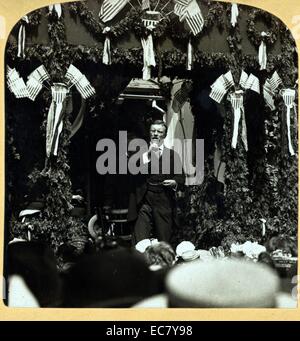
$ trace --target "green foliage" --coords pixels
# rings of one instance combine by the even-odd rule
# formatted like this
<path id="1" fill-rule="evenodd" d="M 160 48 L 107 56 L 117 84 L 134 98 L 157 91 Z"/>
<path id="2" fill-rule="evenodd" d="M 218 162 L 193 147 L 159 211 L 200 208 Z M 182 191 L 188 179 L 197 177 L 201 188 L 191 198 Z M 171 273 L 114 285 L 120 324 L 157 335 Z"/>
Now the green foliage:
<path id="1" fill-rule="evenodd" d="M 57 253 L 60 246 L 65 243 L 69 243 L 81 239 L 86 241 L 88 237 L 87 228 L 85 222 L 80 219 L 61 215 L 56 219 L 58 220 L 46 218 L 42 212 L 38 217 L 30 218 L 25 222 L 23 223 L 14 219 L 11 222 L 11 231 L 10 229 L 11 238 L 15 237 L 18 238 L 28 239 L 28 230 L 31 234 L 31 240 L 43 242 L 51 246 L 55 253 Z"/>
<path id="2" fill-rule="evenodd" d="M 246 152 L 240 144 L 236 150 L 231 150 L 231 112 L 227 111 L 224 123 L 224 134 L 221 144 L 223 159 L 226 163 L 225 191 L 217 190 L 211 154 L 206 160 L 205 178 L 202 185 L 189 187 L 185 197 L 184 225 L 180 237 L 192 241 L 202 248 L 221 245 L 228 249 L 232 242 L 261 241 L 261 218 L 267 219 L 267 237 L 279 234 L 293 236 L 297 235 L 297 209 L 298 187 L 297 168 L 298 156 L 290 157 L 287 148 L 283 105 L 277 97 L 277 109 L 275 113 L 266 108 L 264 113 L 265 121 L 265 153 L 256 163 L 253 170 L 252 183 L 250 183 Z M 46 191 L 42 193 L 45 206 L 39 217 L 30 219 L 33 239 L 47 241 L 56 252 L 61 244 L 77 238 L 86 238 L 86 227 L 82 220 L 71 216 L 71 200 L 72 196 L 69 172 L 70 118 L 66 114 L 57 157 L 48 159 L 44 169 L 34 169 L 29 177 L 32 186 L 42 182 Z M 67 43 L 63 17 L 59 19 L 55 13 L 49 13 L 47 17 L 50 42 L 49 46 L 38 44 L 26 47 L 25 62 L 40 62 L 49 70 L 53 81 L 62 81 L 69 64 L 84 61 L 88 63 L 101 63 L 103 47 L 98 45 L 90 47 L 80 45 L 74 46 Z M 256 56 L 242 54 L 242 40 L 238 25 L 233 29 L 230 24 L 230 4 L 207 1 L 204 5 L 208 7 L 203 30 L 197 37 L 192 37 L 192 43 L 216 25 L 220 29 L 224 29 L 224 12 L 226 16 L 226 27 L 230 54 L 194 52 L 194 65 L 201 68 L 224 68 L 235 65 L 253 70 L 260 70 Z M 266 44 L 271 45 L 280 37 L 282 48 L 280 55 L 268 55 L 267 75 L 276 69 L 280 70 L 285 87 L 293 87 L 297 78 L 297 68 L 295 64 L 296 47 L 290 33 L 282 23 L 267 13 L 255 9 L 249 11 L 247 34 L 253 45 L 260 46 L 262 33 L 256 30 L 256 20 L 263 20 L 269 28 L 270 36 L 265 38 Z M 143 25 L 141 11 L 131 9 L 124 18 L 110 27 L 109 37 L 116 40 L 134 32 L 138 39 L 150 33 Z M 104 41 L 106 34 L 102 33 L 106 25 L 99 21 L 82 1 L 65 5 L 74 17 L 79 20 L 98 41 Z M 184 25 L 174 16 L 167 20 L 162 20 L 151 33 L 158 39 L 168 37 L 186 44 L 191 35 Z M 143 48 L 121 49 L 115 47 L 112 51 L 112 64 L 120 64 L 125 68 L 129 66 L 141 71 L 143 66 Z M 178 67 L 185 68 L 187 54 L 175 48 L 167 51 L 158 50 L 160 74 Z M 9 118 L 7 124 L 7 144 L 8 166 L 13 168 L 21 157 L 15 145 L 16 133 Z M 16 221 L 12 213 L 10 228 L 12 237 L 27 237 L 28 224 Z M 41 133 L 45 135 L 47 115 L 51 101 L 50 92 L 45 92 L 42 100 L 44 120 L 41 127 Z M 40 22 L 42 11 L 36 11 L 29 15 L 28 31 L 36 29 Z M 20 61 L 17 55 L 17 44 L 9 43 L 6 50 L 7 57 L 17 65 Z M 297 151 L 297 117 L 292 120 L 291 130 L 294 147 Z M 8 178 L 8 192 L 14 193 L 13 178 Z M 220 201 L 224 207 L 220 210 Z"/>

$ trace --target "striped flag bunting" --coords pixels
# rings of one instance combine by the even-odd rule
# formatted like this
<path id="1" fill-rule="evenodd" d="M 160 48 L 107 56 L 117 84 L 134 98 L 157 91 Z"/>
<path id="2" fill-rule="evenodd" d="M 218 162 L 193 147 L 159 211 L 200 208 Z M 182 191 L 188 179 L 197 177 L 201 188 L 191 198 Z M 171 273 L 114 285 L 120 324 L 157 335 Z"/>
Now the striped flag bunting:
<path id="1" fill-rule="evenodd" d="M 9 89 L 16 97 L 17 98 L 22 98 L 29 97 L 29 94 L 25 83 L 23 79 L 16 70 L 15 68 L 11 69 L 12 68 L 8 67 L 7 76 L 7 84 Z"/>
<path id="2" fill-rule="evenodd" d="M 129 2 L 131 0 L 104 0 L 100 9 L 100 11 L 99 16 L 102 21 L 105 22 L 112 20 Z"/>
<path id="3" fill-rule="evenodd" d="M 37 95 L 38 95 L 42 88 L 42 83 L 45 81 L 50 79 L 50 76 L 46 69 L 44 65 L 41 65 L 32 72 L 28 77 L 27 83 L 26 84 L 29 94 L 29 98 L 33 101 L 35 100 Z"/>

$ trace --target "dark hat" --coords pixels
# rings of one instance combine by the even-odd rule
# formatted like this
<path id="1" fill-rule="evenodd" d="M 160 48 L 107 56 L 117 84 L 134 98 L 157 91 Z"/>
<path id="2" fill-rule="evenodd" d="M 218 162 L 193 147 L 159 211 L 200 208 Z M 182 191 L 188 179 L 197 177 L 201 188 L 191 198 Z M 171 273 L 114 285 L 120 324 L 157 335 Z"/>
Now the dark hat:
<path id="1" fill-rule="evenodd" d="M 58 305 L 60 298 L 60 293 L 61 285 L 56 263 L 56 259 L 53 252 L 47 245 L 37 242 L 33 242 L 16 242 L 8 245 L 7 250 L 6 265 L 6 269 L 5 269 L 7 277 L 14 275 L 18 275 L 22 277 L 26 284 L 38 301 L 41 307 L 54 306 Z"/>
<path id="2" fill-rule="evenodd" d="M 118 307 L 118 301 L 121 308 L 127 301 L 129 306 L 143 298 L 150 296 L 159 292 L 160 288 L 157 278 L 149 269 L 142 254 L 132 249 L 119 248 L 114 250 L 105 250 L 98 254 L 85 257 L 75 265 L 74 265 L 65 278 L 64 291 L 64 306 L 69 307 L 100 307 L 108 306 Z"/>

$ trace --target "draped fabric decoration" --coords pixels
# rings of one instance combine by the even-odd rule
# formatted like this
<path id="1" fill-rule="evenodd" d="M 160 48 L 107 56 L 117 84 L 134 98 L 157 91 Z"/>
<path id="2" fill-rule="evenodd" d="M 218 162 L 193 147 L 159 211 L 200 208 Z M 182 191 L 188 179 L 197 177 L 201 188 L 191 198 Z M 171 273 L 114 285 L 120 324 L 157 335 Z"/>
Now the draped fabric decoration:
<path id="1" fill-rule="evenodd" d="M 104 35 L 105 33 L 106 35 L 104 43 L 103 52 L 102 60 L 103 64 L 110 65 L 112 64 L 111 53 L 111 46 L 110 37 L 108 36 L 109 30 L 110 32 L 110 27 L 105 27 L 103 31 Z"/>
<path id="2" fill-rule="evenodd" d="M 239 85 L 243 90 L 234 90 L 235 84 L 231 71 L 227 72 L 227 73 L 220 76 L 211 86 L 211 90 L 210 97 L 218 103 L 221 103 L 225 95 L 228 94 L 228 98 L 231 104 L 233 110 L 234 118 L 234 123 L 232 139 L 231 146 L 235 149 L 237 145 L 238 134 L 239 130 L 239 126 L 240 120 L 242 125 L 242 136 L 241 138 L 244 145 L 246 151 L 248 150 L 247 135 L 247 131 L 245 117 L 244 102 L 244 92 L 247 90 L 251 90 L 259 94 L 260 94 L 259 81 L 257 77 L 252 74 L 248 75 L 247 73 L 242 70 Z M 231 91 L 230 91 L 232 87 L 234 89 Z"/>
<path id="3" fill-rule="evenodd" d="M 286 107 L 286 119 L 287 125 L 288 145 L 289 151 L 292 156 L 296 155 L 295 154 L 292 144 L 291 139 L 291 129 L 290 129 L 291 111 L 293 110 L 296 118 L 297 114 L 296 105 L 295 101 L 296 95 L 296 90 L 294 89 L 286 88 L 288 89 L 284 89 L 281 91 L 281 95 L 284 101 L 284 103 Z"/>
<path id="4" fill-rule="evenodd" d="M 46 153 L 48 158 L 51 155 L 57 156 L 59 137 L 63 128 L 63 121 L 66 111 L 66 103 L 70 88 L 74 85 L 84 100 L 95 94 L 95 89 L 91 85 L 87 79 L 76 67 L 71 64 L 68 69 L 65 77 L 68 81 L 68 83 L 56 83 L 51 87 L 52 97 L 52 102 L 48 114 L 47 123 L 46 146 Z M 81 108 L 72 126 L 71 133 L 72 136 L 78 131 L 82 123 L 85 106 L 85 101 L 82 101 Z"/>
<path id="5" fill-rule="evenodd" d="M 267 220 L 264 218 L 260 218 L 259 220 L 261 221 L 262 225 L 262 236 L 264 237 L 266 233 L 266 224 Z"/>
<path id="6" fill-rule="evenodd" d="M 52 4 L 54 5 L 49 5 L 48 8 L 49 8 L 49 12 L 54 13 L 56 13 L 59 19 L 61 17 L 62 13 L 62 8 L 61 4 Z"/>
<path id="7" fill-rule="evenodd" d="M 261 34 L 262 40 L 259 49 L 258 55 L 258 59 L 260 67 L 260 70 L 265 70 L 267 65 L 267 51 L 266 44 L 263 38 L 270 35 L 269 33 L 263 32 Z"/>
<path id="8" fill-rule="evenodd" d="M 141 38 L 142 48 L 143 46 L 143 60 L 144 64 L 143 71 L 143 80 L 147 80 L 151 79 L 151 66 L 156 67 L 155 54 L 153 45 L 153 41 L 152 34 L 149 34 L 147 38 Z"/>
<path id="9" fill-rule="evenodd" d="M 26 34 L 26 30 L 25 25 L 29 23 L 29 20 L 27 15 L 26 15 L 22 17 L 18 35 L 18 52 L 17 56 L 21 58 L 25 58 L 25 50 Z"/>
<path id="10" fill-rule="evenodd" d="M 231 146 L 235 149 L 237 145 L 238 134 L 239 128 L 239 123 L 241 119 L 242 121 L 242 141 L 244 145 L 246 151 L 248 151 L 247 134 L 246 122 L 245 117 L 244 106 L 243 102 L 244 92 L 243 90 L 239 90 L 234 92 L 229 95 L 229 99 L 234 112 L 234 125 Z"/>
<path id="11" fill-rule="evenodd" d="M 275 111 L 274 96 L 278 88 L 282 83 L 282 81 L 280 77 L 277 72 L 276 70 L 271 77 L 272 78 L 267 78 L 265 83 L 263 87 L 263 95 L 267 105 L 270 109 L 271 111 Z"/>
<path id="12" fill-rule="evenodd" d="M 63 128 L 63 119 L 65 111 L 66 98 L 69 92 L 69 88 L 63 83 L 54 83 L 51 89 L 52 97 L 52 101 L 49 110 L 47 119 L 46 138 L 46 154 L 48 158 L 51 155 L 57 156 L 59 137 Z"/>
<path id="13" fill-rule="evenodd" d="M 34 101 L 41 90 L 43 86 L 43 82 L 49 80 L 50 76 L 44 66 L 45 65 L 41 65 L 32 72 L 28 77 L 26 85 L 29 93 L 28 97 L 33 101 Z"/>
<path id="14" fill-rule="evenodd" d="M 193 47 L 191 43 L 191 39 L 189 39 L 187 51 L 187 69 L 188 71 L 192 70 L 193 62 Z"/>
<path id="15" fill-rule="evenodd" d="M 113 19 L 129 2 L 129 0 L 104 0 L 101 6 L 99 16 L 100 18 L 104 23 Z"/>
<path id="16" fill-rule="evenodd" d="M 146 11 L 143 16 L 142 20 L 143 24 L 148 30 L 150 32 L 148 36 L 145 38 L 141 38 L 141 42 L 143 49 L 143 65 L 144 63 L 143 72 L 143 80 L 147 80 L 151 79 L 151 67 L 155 67 L 156 65 L 154 47 L 153 42 L 153 38 L 151 33 L 153 29 L 155 29 L 156 26 L 162 18 L 161 13 L 156 11 Z"/>
<path id="17" fill-rule="evenodd" d="M 29 97 L 28 89 L 27 88 L 25 83 L 23 79 L 16 70 L 15 68 L 11 69 L 8 65 L 7 70 L 7 84 L 9 89 L 16 97 L 17 98 L 22 98 Z"/>
<path id="18" fill-rule="evenodd" d="M 239 12 L 238 5 L 236 3 L 232 3 L 231 10 L 231 23 L 233 27 L 235 27 L 237 23 L 238 15 L 239 17 Z"/>
<path id="19" fill-rule="evenodd" d="M 173 81 L 173 86 L 171 90 L 171 99 L 168 104 L 168 108 L 165 120 L 168 127 L 167 135 L 164 141 L 165 146 L 173 149 L 178 152 L 178 154 L 182 156 L 182 162 L 186 177 L 185 183 L 188 185 L 196 184 L 197 179 L 195 177 L 196 168 L 193 164 L 193 142 L 192 144 L 194 133 L 194 117 L 192 113 L 189 97 L 190 88 L 192 83 L 189 81 L 177 79 Z"/>

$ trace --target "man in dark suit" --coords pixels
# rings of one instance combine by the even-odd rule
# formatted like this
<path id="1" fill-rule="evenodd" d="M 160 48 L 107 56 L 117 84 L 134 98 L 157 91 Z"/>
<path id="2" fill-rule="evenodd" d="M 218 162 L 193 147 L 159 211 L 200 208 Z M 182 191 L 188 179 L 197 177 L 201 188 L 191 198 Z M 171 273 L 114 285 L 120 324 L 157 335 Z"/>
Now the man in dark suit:
<path id="1" fill-rule="evenodd" d="M 157 120 L 152 123 L 150 129 L 150 146 L 147 152 L 142 155 L 142 165 L 143 171 L 134 176 L 134 187 L 130 197 L 128 219 L 132 220 L 136 219 L 133 235 L 135 243 L 146 238 L 154 237 L 161 241 L 169 242 L 172 234 L 172 227 L 176 213 L 175 193 L 179 186 L 183 185 L 185 179 L 180 158 L 176 151 L 166 148 L 163 143 L 167 133 L 167 127 L 163 121 Z"/>

